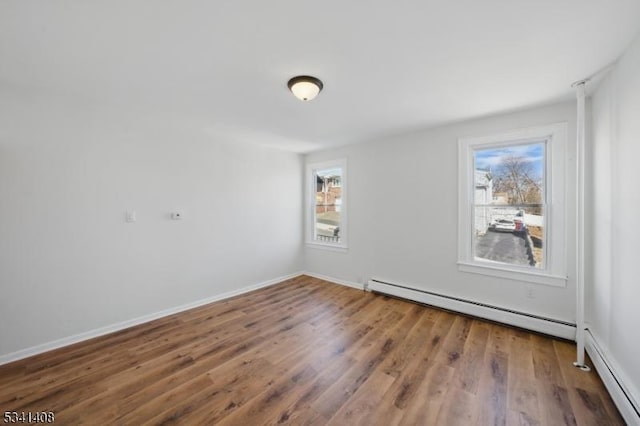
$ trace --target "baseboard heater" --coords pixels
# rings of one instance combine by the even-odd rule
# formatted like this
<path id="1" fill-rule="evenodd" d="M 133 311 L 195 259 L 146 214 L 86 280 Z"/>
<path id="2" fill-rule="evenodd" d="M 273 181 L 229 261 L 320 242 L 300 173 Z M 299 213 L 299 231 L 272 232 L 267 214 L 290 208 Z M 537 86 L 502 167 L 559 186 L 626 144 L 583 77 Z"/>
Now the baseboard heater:
<path id="1" fill-rule="evenodd" d="M 585 336 L 586 349 L 604 384 L 625 421 L 628 425 L 640 425 L 640 405 L 631 390 L 627 387 L 626 383 L 631 383 L 631 381 L 620 376 L 620 372 L 614 366 L 611 362 L 606 352 L 600 345 L 591 330 L 587 329 Z"/>
<path id="2" fill-rule="evenodd" d="M 389 295 L 414 301 L 421 303 L 482 318 L 534 331 L 575 341 L 576 333 L 576 324 L 526 313 L 455 297 L 440 294 L 407 286 L 387 282 L 377 279 L 370 279 L 368 283 L 368 290 L 378 293 Z"/>

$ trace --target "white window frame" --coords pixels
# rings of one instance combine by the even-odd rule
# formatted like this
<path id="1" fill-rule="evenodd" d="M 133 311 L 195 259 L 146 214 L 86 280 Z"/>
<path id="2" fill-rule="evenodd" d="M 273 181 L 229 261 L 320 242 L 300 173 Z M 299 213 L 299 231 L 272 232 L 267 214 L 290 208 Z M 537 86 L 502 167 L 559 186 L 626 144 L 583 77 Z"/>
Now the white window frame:
<path id="1" fill-rule="evenodd" d="M 305 241 L 308 247 L 340 251 L 346 251 L 348 247 L 348 198 L 347 191 L 348 187 L 347 170 L 347 159 L 337 159 L 337 160 L 309 163 L 306 166 L 306 191 L 305 199 L 306 199 Z M 340 212 L 340 242 L 317 241 L 315 233 L 316 229 L 316 171 L 331 168 L 339 168 L 342 170 L 341 183 L 341 198 L 342 200 Z"/>
<path id="2" fill-rule="evenodd" d="M 566 171 L 567 122 L 512 131 L 508 133 L 478 137 L 460 138 L 458 146 L 458 183 L 459 187 L 458 222 L 458 269 L 463 272 L 475 273 L 514 280 L 561 287 L 565 287 L 567 282 L 567 244 L 566 191 L 565 187 Z M 490 261 L 474 257 L 473 249 L 474 237 L 474 152 L 478 150 L 524 144 L 542 140 L 546 140 L 545 187 L 545 248 L 544 268 L 537 268 Z"/>

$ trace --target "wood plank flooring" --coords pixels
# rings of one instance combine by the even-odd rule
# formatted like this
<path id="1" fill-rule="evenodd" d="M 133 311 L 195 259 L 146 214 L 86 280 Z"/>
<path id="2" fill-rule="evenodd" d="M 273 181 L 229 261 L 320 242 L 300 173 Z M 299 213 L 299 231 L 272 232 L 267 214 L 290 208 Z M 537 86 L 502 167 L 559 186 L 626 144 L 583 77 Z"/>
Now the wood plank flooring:
<path id="1" fill-rule="evenodd" d="M 596 372 L 585 373 L 571 366 L 575 352 L 575 344 L 456 314 L 301 276 L 274 286 L 175 315 L 0 367 L 0 416 L 6 411 L 54 411 L 56 424 L 121 425 L 162 424 L 253 425 L 264 424 L 353 425 L 620 425 L 624 424 Z"/>

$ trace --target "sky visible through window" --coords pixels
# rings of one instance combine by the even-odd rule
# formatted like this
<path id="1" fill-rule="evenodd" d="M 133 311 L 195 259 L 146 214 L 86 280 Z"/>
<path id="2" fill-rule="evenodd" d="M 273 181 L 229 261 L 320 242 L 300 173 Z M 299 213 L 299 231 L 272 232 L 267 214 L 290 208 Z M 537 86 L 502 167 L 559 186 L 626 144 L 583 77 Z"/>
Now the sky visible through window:
<path id="1" fill-rule="evenodd" d="M 517 158 L 522 162 L 530 165 L 529 169 L 534 175 L 530 178 L 539 180 L 543 178 L 544 156 L 544 142 L 539 142 L 520 145 L 513 145 L 505 147 L 485 149 L 475 151 L 475 168 L 485 170 L 495 170 L 503 165 L 508 158 Z"/>
<path id="2" fill-rule="evenodd" d="M 330 169 L 325 169 L 317 170 L 316 172 L 317 176 L 323 177 L 332 176 L 341 176 L 342 172 L 343 171 L 339 168 L 334 168 Z"/>

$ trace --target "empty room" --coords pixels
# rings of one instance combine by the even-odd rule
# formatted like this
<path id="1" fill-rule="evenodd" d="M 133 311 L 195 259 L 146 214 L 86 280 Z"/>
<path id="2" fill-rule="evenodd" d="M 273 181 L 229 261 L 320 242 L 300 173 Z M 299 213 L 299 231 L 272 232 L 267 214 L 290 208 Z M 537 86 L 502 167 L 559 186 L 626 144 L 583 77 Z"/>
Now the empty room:
<path id="1" fill-rule="evenodd" d="M 640 0 L 497 1 L 445 0 L 382 2 L 297 1 L 1 0 L 0 5 L 0 424 L 128 425 L 155 424 L 212 425 L 640 425 L 640 166 Z"/>

